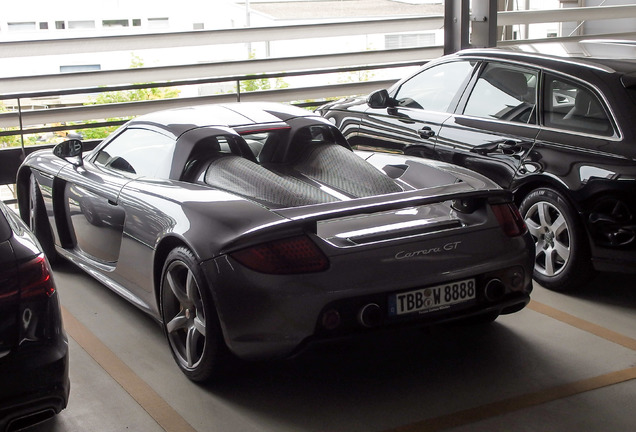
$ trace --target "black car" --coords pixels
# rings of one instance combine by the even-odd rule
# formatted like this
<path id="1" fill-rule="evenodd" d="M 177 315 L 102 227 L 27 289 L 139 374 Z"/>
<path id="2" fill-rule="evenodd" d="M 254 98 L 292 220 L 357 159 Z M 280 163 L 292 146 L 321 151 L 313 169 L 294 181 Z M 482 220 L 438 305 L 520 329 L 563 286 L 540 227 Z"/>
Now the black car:
<path id="1" fill-rule="evenodd" d="M 486 175 L 503 187 L 512 190 L 536 246 L 534 278 L 544 286 L 556 290 L 574 288 L 589 277 L 592 270 L 633 272 L 636 267 L 636 129 L 634 121 L 636 110 L 636 60 L 566 58 L 499 49 L 473 49 L 446 56 L 428 63 L 416 73 L 388 89 L 374 92 L 365 99 L 348 99 L 330 103 L 317 110 L 339 127 L 354 148 L 383 148 L 410 155 L 418 155 L 463 166 Z"/>
<path id="2" fill-rule="evenodd" d="M 313 341 L 327 340 L 383 328 L 427 325 L 467 319 L 487 321 L 522 309 L 528 302 L 532 284 L 532 241 L 510 194 L 483 176 L 461 167 L 411 156 L 352 151 L 337 128 L 320 116 L 288 105 L 240 103 L 176 109 L 144 115 L 128 122 L 91 152 L 84 153 L 81 140 L 66 141 L 49 150 L 29 154 L 20 168 L 17 179 L 20 210 L 49 254 L 63 256 L 161 322 L 176 363 L 189 378 L 199 382 L 218 375 L 232 355 L 249 361 L 291 355 Z"/>
<path id="3" fill-rule="evenodd" d="M 17 430 L 43 421 L 53 416 L 66 407 L 70 388 L 68 369 L 68 341 L 63 328 L 59 300 L 48 262 L 34 236 L 16 214 L 0 201 L 0 431 Z"/>

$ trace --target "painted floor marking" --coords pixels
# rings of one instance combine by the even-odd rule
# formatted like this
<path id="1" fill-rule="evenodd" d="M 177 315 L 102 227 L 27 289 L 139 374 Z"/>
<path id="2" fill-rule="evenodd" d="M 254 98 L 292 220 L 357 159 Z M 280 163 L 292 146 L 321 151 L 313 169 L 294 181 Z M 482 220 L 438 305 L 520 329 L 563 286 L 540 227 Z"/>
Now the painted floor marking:
<path id="1" fill-rule="evenodd" d="M 565 398 L 631 380 L 636 379 L 636 367 L 626 369 L 564 385 L 526 394 L 434 418 L 390 430 L 390 432 L 428 432 L 441 431 L 455 427 L 464 426 L 483 420 Z"/>
<path id="2" fill-rule="evenodd" d="M 631 338 L 598 325 L 569 314 L 539 302 L 533 300 L 529 303 L 528 308 L 534 311 L 545 315 L 579 329 L 595 335 L 614 343 L 628 348 L 632 350 L 636 351 L 636 339 Z"/>
<path id="3" fill-rule="evenodd" d="M 118 384 L 167 432 L 197 432 L 194 428 L 160 396 L 113 352 L 67 310 L 62 306 L 64 326 L 69 336 L 73 338 Z"/>
<path id="4" fill-rule="evenodd" d="M 590 391 L 636 379 L 636 366 L 625 369 L 543 390 L 514 397 L 414 423 L 386 431 L 384 432 L 434 432 L 471 424 L 486 419 L 584 393 Z M 528 304 L 529 309 L 632 350 L 636 351 L 636 340 L 546 305 L 533 300 Z"/>
<path id="5" fill-rule="evenodd" d="M 522 395 L 410 424 L 390 430 L 390 432 L 433 432 L 470 424 L 479 421 L 609 386 L 636 379 L 636 366 L 591 378 Z M 115 379 L 166 432 L 195 432 L 197 431 L 145 382 L 137 375 L 87 328 L 75 318 L 72 314 L 62 307 L 66 331 L 109 375 Z M 527 307 L 532 310 L 614 343 L 636 351 L 636 340 L 533 300 Z"/>

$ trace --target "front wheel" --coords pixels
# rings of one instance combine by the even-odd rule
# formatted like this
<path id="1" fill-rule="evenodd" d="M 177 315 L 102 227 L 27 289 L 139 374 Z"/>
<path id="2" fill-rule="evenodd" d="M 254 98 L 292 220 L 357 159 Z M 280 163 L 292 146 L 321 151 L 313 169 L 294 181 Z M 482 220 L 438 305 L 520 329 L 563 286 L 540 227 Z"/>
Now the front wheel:
<path id="1" fill-rule="evenodd" d="M 523 217 L 535 244 L 534 279 L 544 287 L 557 291 L 564 291 L 572 289 L 583 282 L 590 274 L 590 267 L 589 248 L 586 242 L 584 230 L 574 209 L 560 193 L 550 188 L 539 188 L 525 197 L 520 206 L 520 211 Z"/>
<path id="2" fill-rule="evenodd" d="M 160 290 L 163 327 L 174 358 L 183 373 L 190 379 L 197 382 L 206 381 L 213 377 L 217 377 L 227 359 L 227 355 L 215 309 L 204 277 L 192 252 L 184 247 L 177 247 L 169 253 L 163 269 Z"/>

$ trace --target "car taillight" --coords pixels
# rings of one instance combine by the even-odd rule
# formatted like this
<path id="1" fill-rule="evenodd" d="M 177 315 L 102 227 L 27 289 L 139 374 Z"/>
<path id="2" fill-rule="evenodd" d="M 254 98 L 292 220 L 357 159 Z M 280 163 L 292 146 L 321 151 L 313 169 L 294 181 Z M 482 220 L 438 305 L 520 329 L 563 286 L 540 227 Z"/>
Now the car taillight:
<path id="1" fill-rule="evenodd" d="M 232 253 L 231 256 L 243 265 L 255 271 L 270 274 L 293 274 L 319 272 L 327 269 L 329 265 L 328 259 L 318 247 L 307 236 L 298 236 L 279 240 L 271 241 Z"/>
<path id="2" fill-rule="evenodd" d="M 20 265 L 18 269 L 18 275 L 20 283 L 20 295 L 22 299 L 27 299 L 42 295 L 51 296 L 55 293 L 55 286 L 52 279 L 50 269 L 44 255 L 40 255 Z"/>
<path id="3" fill-rule="evenodd" d="M 524 234 L 527 229 L 526 225 L 519 211 L 515 205 L 510 203 L 506 203 L 504 204 L 492 204 L 491 206 L 492 210 L 505 234 L 510 237 L 515 237 Z"/>

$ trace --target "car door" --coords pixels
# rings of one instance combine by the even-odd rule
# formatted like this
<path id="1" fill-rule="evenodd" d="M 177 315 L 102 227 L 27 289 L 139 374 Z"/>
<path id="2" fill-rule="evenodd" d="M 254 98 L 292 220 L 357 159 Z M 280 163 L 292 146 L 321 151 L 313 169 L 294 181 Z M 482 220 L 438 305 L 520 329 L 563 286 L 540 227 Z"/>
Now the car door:
<path id="1" fill-rule="evenodd" d="M 582 218 L 596 246 L 624 247 L 634 242 L 634 218 L 631 210 L 635 195 L 625 179 L 634 178 L 636 167 L 632 158 L 623 156 L 631 143 L 624 141 L 624 134 L 617 126 L 612 110 L 600 91 L 587 83 L 568 77 L 547 73 L 544 80 L 543 117 L 545 127 L 541 130 L 532 154 L 525 163 L 533 172 L 556 178 L 566 187 Z"/>
<path id="2" fill-rule="evenodd" d="M 99 148 L 80 166 L 68 164 L 58 175 L 64 185 L 63 204 L 67 218 L 69 239 L 71 244 L 85 256 L 99 263 L 113 265 L 118 261 L 126 219 L 126 213 L 120 202 L 120 193 L 126 184 L 139 177 L 153 177 L 163 175 L 167 177 L 174 148 L 174 140 L 160 133 L 144 129 L 131 129 L 125 130 L 105 145 Z"/>
<path id="3" fill-rule="evenodd" d="M 430 66 L 401 83 L 391 93 L 392 100 L 390 106 L 381 108 L 368 108 L 362 118 L 360 126 L 359 141 L 367 145 L 406 151 L 421 156 L 435 158 L 434 146 L 442 123 L 447 119 L 454 108 L 465 86 L 469 82 L 475 63 L 468 61 L 457 60 Z M 352 141 L 352 145 L 359 144 Z"/>
<path id="4" fill-rule="evenodd" d="M 510 187 L 519 168 L 532 149 L 539 130 L 537 122 L 537 85 L 539 77 L 539 70 L 498 62 L 484 62 L 460 101 L 456 112 L 445 121 L 438 133 L 435 150 L 441 160 L 469 168 L 487 176 L 505 188 Z"/>

